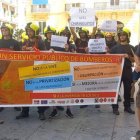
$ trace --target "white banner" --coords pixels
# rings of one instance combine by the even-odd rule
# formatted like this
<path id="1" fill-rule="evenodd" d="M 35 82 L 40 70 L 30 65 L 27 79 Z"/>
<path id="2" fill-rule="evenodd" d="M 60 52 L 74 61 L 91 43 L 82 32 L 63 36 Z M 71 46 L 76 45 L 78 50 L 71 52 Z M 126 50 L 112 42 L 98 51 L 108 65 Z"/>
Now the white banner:
<path id="1" fill-rule="evenodd" d="M 101 30 L 105 32 L 117 32 L 117 21 L 115 20 L 105 20 L 100 27 Z"/>
<path id="2" fill-rule="evenodd" d="M 96 26 L 95 15 L 95 11 L 91 8 L 72 8 L 70 11 L 71 19 L 70 23 L 70 27 L 77 27 L 92 26 L 92 27 Z"/>
<path id="3" fill-rule="evenodd" d="M 90 39 L 88 43 L 89 52 L 92 53 L 97 53 L 106 52 L 106 43 L 105 38 L 101 38 L 99 39 Z"/>
<path id="4" fill-rule="evenodd" d="M 60 36 L 52 35 L 51 40 L 51 46 L 56 47 L 64 48 L 65 44 L 67 44 L 67 37 Z"/>

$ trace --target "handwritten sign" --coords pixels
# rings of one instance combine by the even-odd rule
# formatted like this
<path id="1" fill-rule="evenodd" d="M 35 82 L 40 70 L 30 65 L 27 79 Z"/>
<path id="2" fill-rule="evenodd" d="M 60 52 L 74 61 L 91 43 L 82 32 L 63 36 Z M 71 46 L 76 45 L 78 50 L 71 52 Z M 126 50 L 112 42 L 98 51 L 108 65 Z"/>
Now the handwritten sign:
<path id="1" fill-rule="evenodd" d="M 101 30 L 105 32 L 117 32 L 117 21 L 115 20 L 105 20 L 100 27 Z"/>
<path id="2" fill-rule="evenodd" d="M 92 27 L 96 26 L 95 15 L 95 11 L 91 8 L 72 8 L 70 11 L 71 17 L 70 26 L 73 27 L 77 27 L 92 26 Z"/>
<path id="3" fill-rule="evenodd" d="M 56 47 L 64 48 L 65 44 L 67 44 L 67 37 L 60 36 L 52 35 L 51 40 L 51 46 Z"/>
<path id="4" fill-rule="evenodd" d="M 105 38 L 102 38 L 98 39 L 90 39 L 88 43 L 89 52 L 92 53 L 106 52 L 106 45 Z"/>

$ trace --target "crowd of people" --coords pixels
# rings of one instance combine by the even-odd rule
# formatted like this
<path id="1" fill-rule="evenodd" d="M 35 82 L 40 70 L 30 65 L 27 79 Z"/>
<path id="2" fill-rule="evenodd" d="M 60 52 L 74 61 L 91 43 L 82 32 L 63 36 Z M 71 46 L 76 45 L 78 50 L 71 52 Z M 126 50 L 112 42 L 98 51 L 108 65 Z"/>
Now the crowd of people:
<path id="1" fill-rule="evenodd" d="M 119 28 L 117 33 L 105 32 L 102 31 L 96 27 L 93 27 L 92 33 L 90 34 L 89 35 L 89 30 L 83 27 L 81 29 L 80 27 L 78 32 L 75 31 L 75 28 L 71 27 L 65 27 L 58 32 L 55 28 L 51 26 L 51 25 L 44 28 L 44 35 L 45 39 L 42 39 L 39 32 L 39 26 L 34 23 L 31 22 L 26 25 L 25 30 L 26 31 L 21 34 L 22 41 L 14 40 L 13 35 L 14 30 L 11 24 L 5 23 L 4 22 L 0 28 L 1 29 L 0 44 L 0 50 L 15 51 L 35 51 L 39 50 L 44 51 L 53 51 L 68 52 L 75 53 L 88 54 L 89 52 L 88 47 L 88 43 L 89 39 L 94 39 L 105 38 L 106 42 L 106 53 L 117 54 L 123 54 L 125 59 L 121 81 L 123 82 L 124 88 L 124 111 L 130 114 L 135 114 L 135 111 L 132 110 L 131 105 L 131 90 L 133 81 L 137 81 L 140 77 L 140 43 L 137 47 L 133 47 L 133 46 L 129 44 L 130 42 L 131 33 L 130 30 L 124 27 L 120 29 Z M 64 47 L 65 48 L 61 48 L 56 46 L 51 46 L 51 36 L 53 35 L 65 36 L 68 38 L 67 42 Z M 21 119 L 29 117 L 29 107 L 22 107 L 21 110 L 20 114 L 15 118 L 17 119 Z M 140 89 L 136 98 L 136 108 L 137 116 L 139 120 L 139 126 L 140 124 Z M 45 107 L 38 107 L 38 112 L 40 121 L 41 120 L 45 120 L 46 118 L 44 113 L 47 107 L 43 106 Z M 56 106 L 58 107 L 53 107 L 53 110 L 49 116 L 51 118 L 55 117 L 57 114 L 59 109 L 60 110 L 64 110 L 64 108 L 62 107 Z M 119 108 L 118 103 L 112 105 L 114 115 L 119 115 Z M 71 118 L 73 118 L 73 114 L 72 114 L 70 106 L 66 106 L 66 115 Z M 134 71 L 132 71 L 132 67 L 135 62 L 136 66 Z M 83 105 L 79 108 L 83 108 L 87 107 L 87 105 Z M 100 106 L 96 104 L 95 108 L 100 108 Z M 137 135 L 140 134 L 140 128 L 137 134 Z M 1 124 L 5 121 L 1 120 L 0 122 Z M 20 108 L 15 108 L 16 110 L 20 110 Z M 4 110 L 0 107 L 0 111 Z M 68 21 L 69 22 L 70 18 Z"/>

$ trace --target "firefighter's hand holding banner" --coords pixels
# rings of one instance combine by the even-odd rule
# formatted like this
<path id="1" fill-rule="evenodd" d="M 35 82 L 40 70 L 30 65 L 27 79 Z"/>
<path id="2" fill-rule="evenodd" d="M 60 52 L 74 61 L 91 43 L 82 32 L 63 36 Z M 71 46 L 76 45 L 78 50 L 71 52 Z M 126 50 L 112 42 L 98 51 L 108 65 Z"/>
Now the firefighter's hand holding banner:
<path id="1" fill-rule="evenodd" d="M 120 55 L 99 55 L 80 54 L 62 53 L 40 52 L 39 53 L 33 52 L 12 52 L 0 51 L 0 63 L 1 67 L 0 76 L 0 106 L 54 106 L 61 105 L 65 106 L 70 105 L 81 105 L 104 104 L 112 104 L 117 102 L 117 100 L 123 65 L 123 57 Z"/>

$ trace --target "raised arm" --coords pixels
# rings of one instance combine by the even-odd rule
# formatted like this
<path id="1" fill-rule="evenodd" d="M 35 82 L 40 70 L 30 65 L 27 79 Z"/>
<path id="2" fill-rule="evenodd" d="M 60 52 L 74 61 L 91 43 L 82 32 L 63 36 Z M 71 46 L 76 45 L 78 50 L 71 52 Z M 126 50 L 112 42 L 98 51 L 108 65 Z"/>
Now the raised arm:
<path id="1" fill-rule="evenodd" d="M 94 26 L 91 34 L 91 37 L 92 39 L 95 38 L 96 31 L 97 31 L 98 22 L 98 18 L 99 17 L 95 16 L 96 24 L 95 28 Z"/>
<path id="2" fill-rule="evenodd" d="M 72 34 L 74 42 L 75 42 L 78 37 L 77 36 L 76 31 L 75 33 L 75 28 L 73 27 L 68 26 L 70 27 L 70 30 Z M 70 22 L 71 18 L 69 16 L 68 21 L 68 22 L 70 26 Z"/>

